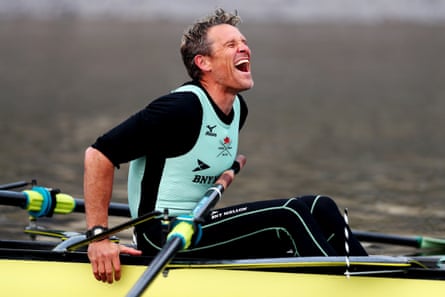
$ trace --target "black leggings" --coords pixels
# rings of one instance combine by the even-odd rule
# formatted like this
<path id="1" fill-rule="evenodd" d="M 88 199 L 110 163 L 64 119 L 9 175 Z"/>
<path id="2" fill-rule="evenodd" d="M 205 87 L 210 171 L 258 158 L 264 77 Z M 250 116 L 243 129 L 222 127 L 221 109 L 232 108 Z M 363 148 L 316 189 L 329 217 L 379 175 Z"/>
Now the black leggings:
<path id="1" fill-rule="evenodd" d="M 208 258 L 216 259 L 303 256 L 336 256 L 345 255 L 345 222 L 335 203 L 331 198 L 324 196 L 304 196 L 297 198 L 260 201 L 241 204 L 215 210 L 211 212 L 202 225 L 202 237 L 198 244 L 181 252 L 181 257 Z M 165 236 L 161 231 L 161 221 L 152 221 L 136 229 L 138 246 L 146 255 L 153 255 L 158 252 Z M 350 255 L 361 256 L 368 254 L 347 228 L 350 235 L 348 240 Z"/>

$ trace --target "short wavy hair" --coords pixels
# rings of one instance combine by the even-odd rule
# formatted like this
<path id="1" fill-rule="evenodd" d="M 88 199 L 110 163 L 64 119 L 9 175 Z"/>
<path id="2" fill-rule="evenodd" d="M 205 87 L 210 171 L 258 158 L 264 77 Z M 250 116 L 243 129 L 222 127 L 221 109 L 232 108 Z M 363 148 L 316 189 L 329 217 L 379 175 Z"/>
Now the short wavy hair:
<path id="1" fill-rule="evenodd" d="M 202 75 L 202 71 L 194 64 L 194 57 L 197 55 L 211 55 L 211 46 L 207 39 L 207 32 L 211 27 L 222 24 L 228 24 L 234 26 L 236 26 L 242 22 L 236 10 L 234 13 L 225 12 L 221 7 L 215 10 L 214 15 L 210 15 L 203 19 L 199 20 L 184 31 L 181 42 L 180 50 L 183 62 L 190 77 L 194 80 L 199 80 Z"/>

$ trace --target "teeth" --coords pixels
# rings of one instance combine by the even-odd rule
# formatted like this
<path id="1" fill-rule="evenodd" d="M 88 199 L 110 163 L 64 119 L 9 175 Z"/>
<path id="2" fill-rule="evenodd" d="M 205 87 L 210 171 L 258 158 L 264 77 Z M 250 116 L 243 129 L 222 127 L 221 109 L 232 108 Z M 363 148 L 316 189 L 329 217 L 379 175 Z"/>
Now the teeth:
<path id="1" fill-rule="evenodd" d="M 249 63 L 249 60 L 247 59 L 243 59 L 245 60 L 241 60 L 236 63 L 235 66 L 238 66 L 245 63 Z"/>

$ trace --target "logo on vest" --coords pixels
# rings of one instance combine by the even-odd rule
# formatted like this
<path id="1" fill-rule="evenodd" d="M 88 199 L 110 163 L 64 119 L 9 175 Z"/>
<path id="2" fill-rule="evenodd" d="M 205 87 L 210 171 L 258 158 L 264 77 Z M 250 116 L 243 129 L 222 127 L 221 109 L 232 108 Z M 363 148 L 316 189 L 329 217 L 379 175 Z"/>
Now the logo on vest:
<path id="1" fill-rule="evenodd" d="M 193 172 L 204 170 L 210 168 L 210 166 L 202 161 L 198 159 L 197 160 L 198 165 L 197 167 L 193 169 Z"/>
<path id="2" fill-rule="evenodd" d="M 195 174 L 192 180 L 193 183 L 198 184 L 214 184 L 218 178 L 218 176 L 214 176 L 202 175 Z M 192 172 L 196 172 L 205 170 L 210 168 L 210 166 L 204 162 L 198 159 L 197 160 L 198 166 L 193 169 Z"/>
<path id="3" fill-rule="evenodd" d="M 207 125 L 206 128 L 209 130 L 207 131 L 206 131 L 205 135 L 208 136 L 216 137 L 218 135 L 214 132 L 212 131 L 215 129 L 216 125 L 210 126 L 211 125 Z"/>
<path id="4" fill-rule="evenodd" d="M 231 144 L 232 142 L 230 138 L 229 137 L 225 137 L 220 143 L 221 144 L 218 148 L 219 151 L 220 149 L 220 153 L 217 156 L 217 157 L 222 156 L 230 156 L 232 155 L 230 151 L 231 149 L 232 151 L 232 146 Z"/>
<path id="5" fill-rule="evenodd" d="M 193 183 L 200 184 L 208 184 L 210 185 L 215 183 L 218 178 L 218 176 L 209 176 L 199 175 L 195 175 L 192 181 Z"/>

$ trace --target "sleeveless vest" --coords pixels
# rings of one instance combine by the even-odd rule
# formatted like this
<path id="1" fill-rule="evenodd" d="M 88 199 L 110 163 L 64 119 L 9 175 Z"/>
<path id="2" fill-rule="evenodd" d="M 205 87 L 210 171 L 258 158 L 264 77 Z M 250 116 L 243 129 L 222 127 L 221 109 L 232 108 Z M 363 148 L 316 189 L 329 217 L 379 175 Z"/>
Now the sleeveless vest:
<path id="1" fill-rule="evenodd" d="M 236 157 L 238 149 L 238 141 L 240 114 L 240 99 L 236 96 L 233 107 L 235 116 L 229 125 L 221 121 L 205 93 L 200 87 L 193 85 L 184 85 L 172 92 L 192 92 L 199 98 L 203 111 L 202 123 L 198 138 L 192 149 L 183 155 L 166 159 L 159 186 L 155 210 L 162 211 L 167 208 L 170 215 L 189 214 L 210 186 L 214 184 L 222 172 L 230 168 Z M 139 204 L 141 197 L 141 181 L 145 172 L 145 156 L 130 162 L 128 185 L 128 192 L 130 209 L 133 217 L 137 216 Z"/>

